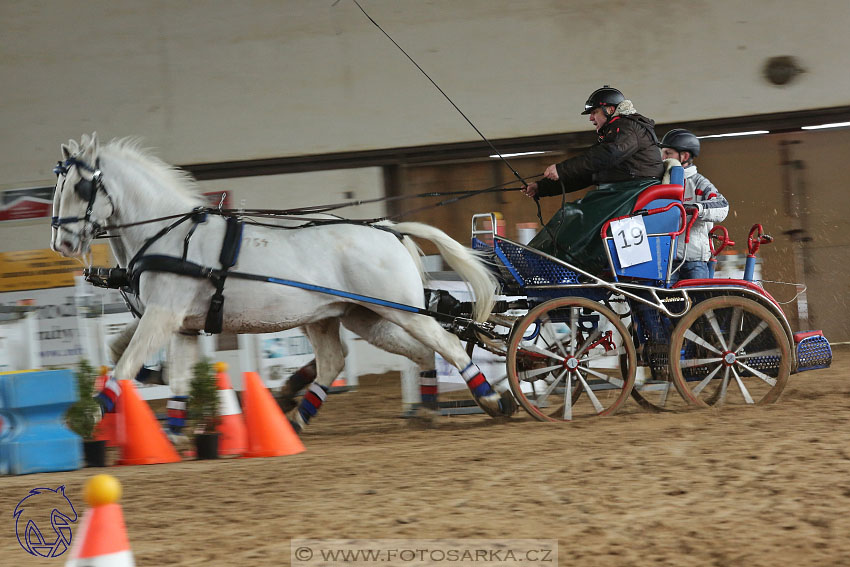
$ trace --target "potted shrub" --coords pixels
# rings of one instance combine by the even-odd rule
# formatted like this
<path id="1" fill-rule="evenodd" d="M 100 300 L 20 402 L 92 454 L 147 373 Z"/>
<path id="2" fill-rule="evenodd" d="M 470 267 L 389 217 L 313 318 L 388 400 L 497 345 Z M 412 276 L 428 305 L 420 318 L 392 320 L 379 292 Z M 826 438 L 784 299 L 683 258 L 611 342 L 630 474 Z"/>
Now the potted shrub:
<path id="1" fill-rule="evenodd" d="M 219 434 L 216 430 L 219 420 L 219 397 L 216 377 L 212 366 L 209 361 L 204 359 L 198 362 L 193 369 L 193 375 L 190 385 L 188 412 L 189 419 L 194 421 L 194 436 L 198 459 L 212 459 L 218 457 L 218 444 Z"/>
<path id="2" fill-rule="evenodd" d="M 69 408 L 66 418 L 69 428 L 83 439 L 84 456 L 87 466 L 105 466 L 106 454 L 106 440 L 94 440 L 94 431 L 102 413 L 99 402 L 95 399 L 95 383 L 97 376 L 95 369 L 85 359 L 81 359 L 76 369 L 76 375 L 78 395 L 79 400 Z"/>

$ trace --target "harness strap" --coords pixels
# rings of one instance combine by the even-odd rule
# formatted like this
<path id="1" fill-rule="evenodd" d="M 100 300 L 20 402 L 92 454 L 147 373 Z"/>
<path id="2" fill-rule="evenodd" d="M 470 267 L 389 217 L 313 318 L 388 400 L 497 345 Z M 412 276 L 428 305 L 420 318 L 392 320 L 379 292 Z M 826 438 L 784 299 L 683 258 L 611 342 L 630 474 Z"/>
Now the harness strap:
<path id="1" fill-rule="evenodd" d="M 236 264 L 241 246 L 244 223 L 234 217 L 228 217 L 220 258 L 221 269 L 205 267 L 182 258 L 157 254 L 145 255 L 137 254 L 131 262 L 129 273 L 131 290 L 138 296 L 140 292 L 140 277 L 145 271 L 164 272 L 200 279 L 208 279 L 215 289 L 205 321 L 204 332 L 216 335 L 221 332 L 223 324 L 223 305 L 224 301 L 223 290 L 229 269 Z M 168 230 L 190 217 L 187 217 L 167 228 Z M 141 252 L 144 252 L 153 241 L 149 241 Z M 162 231 L 157 238 L 166 232 Z M 199 215 L 197 218 L 206 218 Z"/>
<path id="2" fill-rule="evenodd" d="M 235 217 L 227 217 L 226 222 L 226 229 L 219 260 L 222 266 L 213 282 L 216 291 L 211 299 L 210 307 L 208 311 L 204 330 L 208 333 L 217 334 L 221 332 L 223 324 L 223 305 L 224 301 L 223 290 L 228 271 L 237 261 L 241 246 L 244 223 Z"/>

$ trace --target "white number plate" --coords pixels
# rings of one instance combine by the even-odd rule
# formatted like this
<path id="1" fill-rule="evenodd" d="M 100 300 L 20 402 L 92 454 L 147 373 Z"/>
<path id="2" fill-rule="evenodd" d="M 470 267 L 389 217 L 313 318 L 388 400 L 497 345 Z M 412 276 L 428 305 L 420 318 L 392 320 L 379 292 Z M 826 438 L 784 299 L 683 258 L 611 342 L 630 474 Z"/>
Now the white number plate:
<path id="1" fill-rule="evenodd" d="M 651 261 L 652 257 L 647 237 L 646 227 L 642 216 L 636 216 L 614 221 L 610 224 L 620 265 L 622 268 Z"/>

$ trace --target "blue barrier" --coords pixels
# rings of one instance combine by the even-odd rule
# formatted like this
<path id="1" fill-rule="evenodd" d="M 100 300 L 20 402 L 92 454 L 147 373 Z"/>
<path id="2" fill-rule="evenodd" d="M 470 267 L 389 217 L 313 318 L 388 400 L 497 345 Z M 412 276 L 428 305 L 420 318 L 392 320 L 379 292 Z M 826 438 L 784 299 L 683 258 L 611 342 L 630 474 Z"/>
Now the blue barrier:
<path id="1" fill-rule="evenodd" d="M 0 474 L 21 474 L 73 470 L 81 468 L 83 463 L 81 438 L 67 428 L 64 421 L 67 410 L 78 398 L 75 376 L 70 370 L 23 372 L 0 374 L 0 457 Z"/>

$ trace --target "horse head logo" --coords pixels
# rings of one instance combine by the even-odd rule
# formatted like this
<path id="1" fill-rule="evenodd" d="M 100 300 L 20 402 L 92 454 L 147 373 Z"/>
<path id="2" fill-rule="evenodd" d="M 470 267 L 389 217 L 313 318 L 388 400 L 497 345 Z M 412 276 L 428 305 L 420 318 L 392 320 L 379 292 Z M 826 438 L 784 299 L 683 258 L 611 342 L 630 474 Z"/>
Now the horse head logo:
<path id="1" fill-rule="evenodd" d="M 77 514 L 72 504 L 65 494 L 65 485 L 56 489 L 42 488 L 34 488 L 19 502 L 14 511 L 13 516 L 16 520 L 16 535 L 22 548 L 32 555 L 43 557 L 57 557 L 66 552 L 70 546 L 72 537 L 72 526 L 78 519 Z M 54 534 L 43 534 L 35 520 L 43 523 L 49 510 L 49 522 Z"/>

